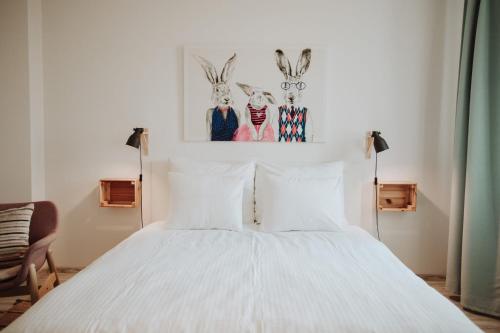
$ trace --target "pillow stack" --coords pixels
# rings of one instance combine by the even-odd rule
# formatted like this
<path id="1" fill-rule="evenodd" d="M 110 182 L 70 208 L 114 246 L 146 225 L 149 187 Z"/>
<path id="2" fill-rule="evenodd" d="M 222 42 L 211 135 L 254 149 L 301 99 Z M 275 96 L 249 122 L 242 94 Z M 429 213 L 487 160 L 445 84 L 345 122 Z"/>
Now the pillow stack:
<path id="1" fill-rule="evenodd" d="M 168 227 L 174 229 L 214 229 L 241 230 L 242 226 L 242 208 L 243 188 L 244 182 L 241 178 L 216 175 L 205 176 L 199 175 L 188 175 L 180 173 L 169 172 L 168 179 L 170 193 L 169 198 L 169 208 Z"/>
<path id="2" fill-rule="evenodd" d="M 285 167 L 267 164 L 259 164 L 256 172 L 254 162 L 233 164 L 214 162 L 198 162 L 181 159 L 170 160 L 168 177 L 169 191 L 168 217 L 166 227 L 172 229 L 220 229 L 240 231 L 244 224 L 259 223 L 259 230 L 267 232 L 294 231 L 339 231 L 346 223 L 344 211 L 343 162 L 336 162 L 300 167 Z"/>
<path id="3" fill-rule="evenodd" d="M 283 231 L 339 231 L 346 223 L 344 211 L 343 162 L 331 162 L 312 166 L 292 167 L 283 167 L 266 164 L 259 164 L 257 169 L 255 190 L 256 202 L 256 218 L 260 226 L 260 230 L 268 232 Z"/>
<path id="4" fill-rule="evenodd" d="M 27 205 L 19 208 L 14 208 L 0 211 L 0 267 L 12 267 L 21 264 L 24 256 L 29 246 L 29 230 L 31 218 L 34 210 L 34 204 L 31 203 Z"/>
<path id="5" fill-rule="evenodd" d="M 168 179 L 169 187 L 169 197 L 167 227 L 173 229 L 212 229 L 241 230 L 243 223 L 254 223 L 254 182 L 255 166 L 254 162 L 244 163 L 198 162 L 185 159 L 170 159 Z"/>

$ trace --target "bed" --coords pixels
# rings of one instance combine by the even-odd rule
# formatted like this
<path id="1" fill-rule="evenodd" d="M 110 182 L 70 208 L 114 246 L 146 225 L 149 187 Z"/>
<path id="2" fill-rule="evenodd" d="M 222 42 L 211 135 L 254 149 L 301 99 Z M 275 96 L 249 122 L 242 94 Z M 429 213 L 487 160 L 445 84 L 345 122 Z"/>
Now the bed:
<path id="1" fill-rule="evenodd" d="M 156 222 L 137 232 L 114 248 L 69 280 L 49 293 L 7 328 L 5 332 L 55 333 L 62 332 L 315 332 L 481 332 L 478 328 L 456 307 L 403 265 L 384 245 L 358 227 L 350 226 L 339 232 L 315 232 L 307 231 L 272 233 L 258 232 L 248 225 L 240 232 L 220 230 L 167 230 L 163 222 Z"/>

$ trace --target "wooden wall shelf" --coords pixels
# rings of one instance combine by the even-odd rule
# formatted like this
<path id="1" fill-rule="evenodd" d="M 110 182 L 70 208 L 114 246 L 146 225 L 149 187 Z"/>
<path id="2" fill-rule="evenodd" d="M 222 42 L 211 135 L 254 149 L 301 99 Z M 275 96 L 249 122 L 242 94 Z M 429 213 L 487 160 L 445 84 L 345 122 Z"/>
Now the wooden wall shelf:
<path id="1" fill-rule="evenodd" d="M 380 211 L 393 211 L 391 212 L 409 211 L 413 212 L 416 211 L 417 187 L 417 183 L 405 181 L 379 181 L 377 188 L 378 197 L 377 208 Z"/>
<path id="2" fill-rule="evenodd" d="M 100 179 L 100 207 L 134 208 L 138 206 L 139 202 L 139 180 L 123 178 L 119 179 Z"/>

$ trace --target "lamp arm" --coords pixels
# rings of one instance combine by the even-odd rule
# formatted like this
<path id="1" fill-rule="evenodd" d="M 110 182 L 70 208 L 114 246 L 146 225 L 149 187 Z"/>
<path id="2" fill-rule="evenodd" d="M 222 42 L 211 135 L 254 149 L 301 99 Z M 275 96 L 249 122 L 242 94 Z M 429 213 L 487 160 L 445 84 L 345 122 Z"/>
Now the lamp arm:
<path id="1" fill-rule="evenodd" d="M 142 175 L 143 171 L 142 160 L 142 145 L 139 146 L 140 162 L 140 172 L 139 181 L 142 182 Z"/>
<path id="2" fill-rule="evenodd" d="M 142 156 L 142 145 L 139 146 L 140 164 L 140 173 L 139 177 L 140 195 L 140 206 L 141 224 L 141 228 L 144 228 L 143 217 L 143 193 L 142 195 L 143 190 L 142 185 L 143 175 Z"/>
<path id="3" fill-rule="evenodd" d="M 375 156 L 375 172 L 374 176 L 375 196 L 375 205 L 376 221 L 377 237 L 379 241 L 380 239 L 379 224 L 379 220 L 378 201 L 378 179 L 377 175 L 378 167 L 378 153 L 376 153 Z"/>

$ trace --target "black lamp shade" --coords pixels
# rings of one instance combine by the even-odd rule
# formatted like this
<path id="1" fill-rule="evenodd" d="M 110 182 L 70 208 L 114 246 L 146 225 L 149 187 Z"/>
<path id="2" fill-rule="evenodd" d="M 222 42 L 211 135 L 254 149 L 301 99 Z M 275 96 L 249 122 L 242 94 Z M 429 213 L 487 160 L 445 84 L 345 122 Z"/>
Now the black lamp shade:
<path id="1" fill-rule="evenodd" d="M 377 154 L 378 153 L 386 150 L 390 148 L 384 138 L 379 135 L 382 134 L 378 131 L 373 131 L 372 134 L 372 136 L 374 140 L 373 145 L 374 143 L 374 148 Z"/>
<path id="2" fill-rule="evenodd" d="M 141 144 L 141 135 L 144 131 L 144 129 L 142 128 L 133 128 L 134 132 L 128 139 L 126 143 L 126 145 L 136 148 L 139 148 Z"/>

